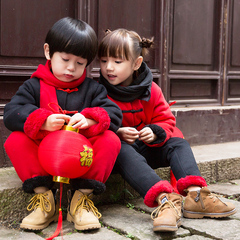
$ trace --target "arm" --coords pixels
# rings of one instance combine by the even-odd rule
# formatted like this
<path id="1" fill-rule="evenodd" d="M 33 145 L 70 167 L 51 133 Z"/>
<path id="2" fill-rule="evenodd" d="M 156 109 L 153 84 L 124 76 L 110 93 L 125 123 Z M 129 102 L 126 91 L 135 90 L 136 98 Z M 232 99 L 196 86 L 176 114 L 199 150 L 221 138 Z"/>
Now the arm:
<path id="1" fill-rule="evenodd" d="M 39 94 L 37 96 L 37 91 L 39 92 L 40 90 L 39 82 L 35 79 L 30 79 L 32 80 L 28 80 L 21 85 L 15 95 L 14 95 L 9 103 L 7 103 L 4 109 L 4 123 L 7 128 L 11 131 L 24 131 L 24 125 L 29 115 L 33 112 L 39 108 Z"/>
<path id="2" fill-rule="evenodd" d="M 95 81 L 93 86 L 95 90 L 90 97 L 88 93 L 88 97 L 90 98 L 90 104 L 80 112 L 86 119 L 90 119 L 94 120 L 96 124 L 93 125 L 86 129 L 81 129 L 79 132 L 88 137 L 96 135 L 108 129 L 113 131 L 116 132 L 120 126 L 121 125 L 122 117 L 122 113 L 119 107 L 114 103 L 110 100 L 108 99 L 107 94 L 105 87 L 96 82 Z"/>
<path id="3" fill-rule="evenodd" d="M 143 129 L 146 128 L 150 128 L 152 131 L 156 136 L 156 138 L 153 137 L 153 141 L 151 142 L 145 142 L 151 146 L 161 146 L 171 137 L 175 127 L 176 121 L 174 116 L 172 113 L 168 103 L 167 103 L 159 86 L 157 86 L 154 82 L 151 91 L 151 98 L 145 107 L 147 110 L 150 109 L 148 115 L 149 118 L 146 125 L 142 130 L 143 131 L 147 131 Z"/>

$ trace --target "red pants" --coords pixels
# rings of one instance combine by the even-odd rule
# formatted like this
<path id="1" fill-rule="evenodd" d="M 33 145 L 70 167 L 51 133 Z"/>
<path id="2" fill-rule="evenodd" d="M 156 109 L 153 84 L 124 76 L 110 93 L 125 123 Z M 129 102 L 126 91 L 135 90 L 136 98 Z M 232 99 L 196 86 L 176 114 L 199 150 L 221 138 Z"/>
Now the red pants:
<path id="1" fill-rule="evenodd" d="M 50 176 L 42 167 L 39 162 L 38 155 L 38 149 L 39 143 L 29 138 L 25 133 L 18 131 L 11 133 L 4 145 L 6 151 L 20 179 L 24 182 L 25 180 L 40 176 Z M 117 157 L 120 151 L 121 145 L 120 141 L 116 134 L 108 130 L 103 133 L 94 137 L 88 139 L 91 143 L 93 147 L 94 155 L 94 160 L 91 167 L 89 171 L 80 178 L 87 179 L 91 179 L 99 181 L 105 183 L 111 173 Z"/>

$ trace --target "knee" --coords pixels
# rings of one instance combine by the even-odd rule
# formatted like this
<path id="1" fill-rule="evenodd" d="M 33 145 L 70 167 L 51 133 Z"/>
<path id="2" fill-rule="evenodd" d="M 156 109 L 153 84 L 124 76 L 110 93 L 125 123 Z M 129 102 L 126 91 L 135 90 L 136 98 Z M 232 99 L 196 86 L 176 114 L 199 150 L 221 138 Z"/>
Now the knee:
<path id="1" fill-rule="evenodd" d="M 19 131 L 14 131 L 16 132 L 12 132 L 7 139 L 4 144 L 5 149 L 11 148 L 16 144 L 20 144 L 25 137 L 27 137 L 24 133 Z"/>
<path id="2" fill-rule="evenodd" d="M 173 137 L 175 138 L 171 138 L 170 137 L 169 142 L 172 147 L 181 147 L 179 148 L 184 147 L 190 147 L 190 146 L 187 140 L 183 139 L 185 138 Z"/>
<path id="3" fill-rule="evenodd" d="M 104 135 L 103 134 L 104 139 L 108 142 L 106 143 L 115 144 L 117 146 L 121 146 L 121 143 L 119 137 L 113 132 L 109 130 L 108 130 L 103 133 Z"/>

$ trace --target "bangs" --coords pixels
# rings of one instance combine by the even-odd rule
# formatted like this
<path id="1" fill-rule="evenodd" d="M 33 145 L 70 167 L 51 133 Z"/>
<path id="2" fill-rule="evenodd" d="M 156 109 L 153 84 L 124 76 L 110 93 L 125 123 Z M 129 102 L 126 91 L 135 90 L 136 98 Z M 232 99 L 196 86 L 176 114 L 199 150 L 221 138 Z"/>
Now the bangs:
<path id="1" fill-rule="evenodd" d="M 130 42 L 128 37 L 126 34 L 125 36 L 121 34 L 114 34 L 110 33 L 104 37 L 99 47 L 98 54 L 98 58 L 105 57 L 110 57 L 123 59 L 128 60 L 130 60 L 131 56 L 130 51 Z"/>
<path id="2" fill-rule="evenodd" d="M 69 53 L 74 55 L 79 56 L 85 59 L 89 59 L 89 55 L 95 55 L 96 53 L 97 46 L 96 42 L 94 43 L 93 44 L 92 38 L 86 35 L 85 33 L 83 34 L 77 32 L 71 36 L 71 38 L 64 42 L 63 42 L 62 46 L 60 46 L 61 51 L 64 52 Z"/>

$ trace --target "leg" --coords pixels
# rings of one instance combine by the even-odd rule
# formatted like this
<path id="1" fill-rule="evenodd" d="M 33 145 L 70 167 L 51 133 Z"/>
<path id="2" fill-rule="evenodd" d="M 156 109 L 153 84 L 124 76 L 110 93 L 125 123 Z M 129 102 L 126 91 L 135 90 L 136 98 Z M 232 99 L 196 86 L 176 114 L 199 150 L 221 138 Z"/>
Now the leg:
<path id="1" fill-rule="evenodd" d="M 179 193 L 185 196 L 187 195 L 184 204 L 183 211 L 185 217 L 192 218 L 198 218 L 209 217 L 213 218 L 224 217 L 230 216 L 236 212 L 235 206 L 230 203 L 224 203 L 207 189 L 207 184 L 204 178 L 202 178 L 191 149 L 187 141 L 183 139 L 179 138 L 172 138 L 165 144 L 165 148 L 168 149 L 167 154 L 168 152 L 167 159 L 169 159 L 172 170 L 178 181 L 177 186 Z M 194 185 L 199 190 L 190 190 Z"/>
<path id="2" fill-rule="evenodd" d="M 92 179 L 105 183 L 110 175 L 121 147 L 120 141 L 116 134 L 111 131 L 107 130 L 103 134 L 95 136 L 96 137 L 89 138 L 89 140 L 93 146 L 94 158 L 93 163 L 90 169 L 87 173 L 82 176 L 82 178 L 87 179 Z"/>
<path id="3" fill-rule="evenodd" d="M 4 145 L 6 151 L 19 177 L 23 182 L 23 190 L 30 193 L 34 192 L 34 188 L 42 186 L 49 188 L 51 188 L 53 184 L 52 180 L 52 176 L 51 176 L 43 169 L 38 160 L 38 144 L 34 141 L 28 137 L 22 132 L 17 131 L 10 134 Z"/>
<path id="4" fill-rule="evenodd" d="M 92 166 L 88 172 L 79 178 L 75 179 L 71 179 L 72 186 L 75 191 L 73 197 L 69 196 L 69 208 L 67 216 L 67 220 L 74 223 L 75 228 L 78 230 L 99 229 L 102 225 L 98 222 L 101 215 L 90 199 L 92 194 L 100 194 L 105 191 L 105 183 L 111 173 L 117 157 L 121 147 L 120 141 L 116 134 L 111 131 L 105 131 L 104 133 L 96 136 L 89 139 L 93 147 L 93 153 L 94 153 Z M 68 195 L 72 195 L 70 191 Z"/>
<path id="5" fill-rule="evenodd" d="M 34 210 L 34 211 L 24 218 L 20 226 L 21 228 L 35 230 L 40 230 L 45 228 L 53 221 L 57 221 L 58 217 L 58 213 L 55 205 L 56 205 L 53 194 L 51 190 L 48 190 L 53 187 L 52 177 L 43 169 L 39 163 L 38 158 L 38 144 L 34 141 L 26 136 L 23 132 L 13 132 L 6 141 L 4 146 L 9 157 L 19 177 L 23 182 L 23 191 L 30 193 L 36 192 L 37 194 L 29 201 L 31 201 L 27 208 L 29 211 Z M 43 205 L 46 208 L 42 208 Z"/>
<path id="6" fill-rule="evenodd" d="M 116 163 L 115 170 L 121 174 L 121 175 L 130 185 L 132 187 L 143 197 L 144 197 L 149 189 L 158 182 L 162 180 L 148 164 L 146 160 L 141 154 L 136 151 L 133 146 L 126 143 L 126 142 L 122 141 L 122 144 L 120 152 L 117 158 Z"/>

